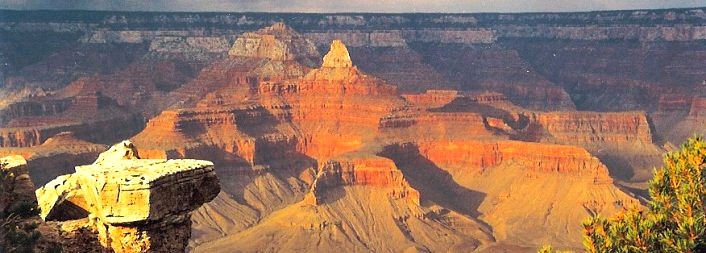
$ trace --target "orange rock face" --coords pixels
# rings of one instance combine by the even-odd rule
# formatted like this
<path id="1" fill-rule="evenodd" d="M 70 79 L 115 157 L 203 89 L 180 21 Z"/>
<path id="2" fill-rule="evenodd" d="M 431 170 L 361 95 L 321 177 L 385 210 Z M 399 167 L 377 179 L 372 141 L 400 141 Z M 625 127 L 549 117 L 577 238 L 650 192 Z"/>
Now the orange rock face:
<path id="1" fill-rule="evenodd" d="M 382 157 L 354 159 L 349 161 L 330 161 L 322 165 L 320 170 L 313 184 L 311 192 L 313 196 L 309 203 L 318 204 L 325 201 L 327 191 L 333 188 L 348 186 L 358 186 L 381 187 L 386 190 L 391 197 L 398 199 L 404 198 L 408 200 L 412 203 L 419 204 L 419 192 L 412 188 L 406 181 L 402 172 L 398 169 L 393 161 Z"/>
<path id="2" fill-rule="evenodd" d="M 613 179 L 609 177 L 607 168 L 596 158 L 583 148 L 570 146 L 520 142 L 516 141 L 482 142 L 472 141 L 448 141 L 444 142 L 423 142 L 419 144 L 419 153 L 436 163 L 452 167 L 463 168 L 472 173 L 478 173 L 483 170 L 497 166 L 503 163 L 518 163 L 528 171 L 533 172 L 550 172 L 567 174 L 589 178 L 598 183 L 611 183 Z"/>
<path id="3" fill-rule="evenodd" d="M 645 113 L 639 112 L 603 113 L 580 112 L 553 112 L 549 113 L 538 113 L 529 116 L 531 121 L 535 121 L 544 127 L 551 135 L 562 143 L 573 144 L 610 143 L 616 144 L 636 142 L 643 143 L 652 143 L 652 137 L 649 125 Z"/>
<path id="4" fill-rule="evenodd" d="M 509 101 L 505 95 L 495 92 L 461 92 L 454 90 L 428 90 L 422 94 L 407 94 L 403 95 L 406 101 L 418 106 L 426 108 L 438 108 L 450 104 L 456 100 L 460 100 L 464 103 L 500 103 Z"/>

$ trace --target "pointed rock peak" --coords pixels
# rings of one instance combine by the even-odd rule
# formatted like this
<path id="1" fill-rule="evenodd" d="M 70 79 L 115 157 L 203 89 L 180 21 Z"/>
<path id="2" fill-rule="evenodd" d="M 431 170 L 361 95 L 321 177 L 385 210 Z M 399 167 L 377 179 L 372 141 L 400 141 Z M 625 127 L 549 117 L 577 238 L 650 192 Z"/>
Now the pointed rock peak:
<path id="1" fill-rule="evenodd" d="M 353 66 L 350 56 L 346 47 L 340 40 L 334 40 L 331 45 L 330 50 L 324 57 L 322 67 L 329 68 L 349 68 Z"/>
<path id="2" fill-rule="evenodd" d="M 94 163 L 94 165 L 106 165 L 112 162 L 124 160 L 135 160 L 140 159 L 138 153 L 137 149 L 130 140 L 126 140 L 114 145 L 108 150 L 100 154 L 98 158 Z"/>

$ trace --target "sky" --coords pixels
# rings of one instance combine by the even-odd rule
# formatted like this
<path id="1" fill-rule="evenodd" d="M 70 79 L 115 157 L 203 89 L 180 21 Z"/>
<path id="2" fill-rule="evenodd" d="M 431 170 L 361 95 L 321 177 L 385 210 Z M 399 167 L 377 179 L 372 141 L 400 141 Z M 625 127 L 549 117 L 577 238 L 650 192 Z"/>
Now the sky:
<path id="1" fill-rule="evenodd" d="M 383 13 L 396 12 L 449 12 L 453 13 L 480 12 L 556 12 L 606 10 L 681 8 L 688 7 L 706 7 L 706 0 L 310 0 L 306 1 L 266 0 L 0 0 L 0 9 L 69 9 L 94 10 L 148 11 L 239 12 L 327 12 L 379 12 Z"/>

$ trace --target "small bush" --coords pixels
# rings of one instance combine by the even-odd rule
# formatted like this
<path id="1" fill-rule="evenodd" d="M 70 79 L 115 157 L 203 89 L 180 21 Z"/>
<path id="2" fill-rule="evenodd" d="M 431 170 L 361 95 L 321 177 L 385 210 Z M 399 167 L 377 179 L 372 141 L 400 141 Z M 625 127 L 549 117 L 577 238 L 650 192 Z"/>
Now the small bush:
<path id="1" fill-rule="evenodd" d="M 638 208 L 629 208 L 613 217 L 609 218 L 598 216 L 591 217 L 584 222 L 584 247 L 586 252 L 596 253 L 611 252 L 706 252 L 706 142 L 700 137 L 690 139 L 682 145 L 681 150 L 667 154 L 664 159 L 664 166 L 656 170 L 653 178 L 650 182 L 649 191 L 651 199 L 646 210 Z M 544 247 L 538 252 L 554 252 L 550 247 Z"/>

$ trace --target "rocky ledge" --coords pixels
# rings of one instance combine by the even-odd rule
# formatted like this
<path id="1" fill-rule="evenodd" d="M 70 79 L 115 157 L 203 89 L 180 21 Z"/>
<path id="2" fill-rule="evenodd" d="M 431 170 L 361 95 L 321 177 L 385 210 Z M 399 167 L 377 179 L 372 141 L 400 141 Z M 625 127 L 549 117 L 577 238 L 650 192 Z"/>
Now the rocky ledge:
<path id="1" fill-rule="evenodd" d="M 58 177 L 36 191 L 43 220 L 65 221 L 87 219 L 88 225 L 98 232 L 98 237 L 101 244 L 115 252 L 184 252 L 191 234 L 191 212 L 212 199 L 220 192 L 220 185 L 212 162 L 199 160 L 188 160 L 140 159 L 137 150 L 131 142 L 125 140 L 100 155 L 97 161 L 90 165 L 78 166 L 75 173 Z"/>

